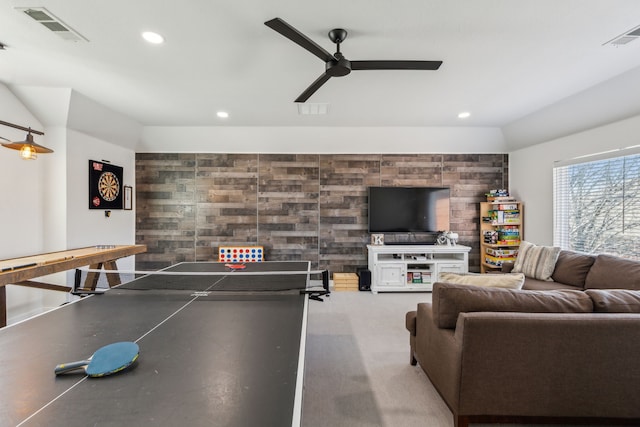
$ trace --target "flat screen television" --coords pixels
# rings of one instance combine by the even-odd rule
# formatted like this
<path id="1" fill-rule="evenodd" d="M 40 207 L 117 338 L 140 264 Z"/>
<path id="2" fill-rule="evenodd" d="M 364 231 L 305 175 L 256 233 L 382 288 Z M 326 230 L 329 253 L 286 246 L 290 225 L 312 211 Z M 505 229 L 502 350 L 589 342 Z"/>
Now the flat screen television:
<path id="1" fill-rule="evenodd" d="M 387 233 L 420 232 L 434 233 L 449 230 L 450 194 L 450 188 L 432 187 L 368 187 L 368 227 L 370 233 Z"/>

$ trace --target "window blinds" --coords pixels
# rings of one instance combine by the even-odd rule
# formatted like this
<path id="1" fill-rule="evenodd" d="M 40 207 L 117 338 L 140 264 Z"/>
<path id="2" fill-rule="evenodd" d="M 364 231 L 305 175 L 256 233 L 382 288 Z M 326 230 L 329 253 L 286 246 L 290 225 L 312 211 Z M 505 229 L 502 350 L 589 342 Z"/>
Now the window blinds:
<path id="1" fill-rule="evenodd" d="M 640 259 L 640 153 L 554 167 L 554 245 L 570 250 L 588 253 L 607 253 L 620 256 Z"/>

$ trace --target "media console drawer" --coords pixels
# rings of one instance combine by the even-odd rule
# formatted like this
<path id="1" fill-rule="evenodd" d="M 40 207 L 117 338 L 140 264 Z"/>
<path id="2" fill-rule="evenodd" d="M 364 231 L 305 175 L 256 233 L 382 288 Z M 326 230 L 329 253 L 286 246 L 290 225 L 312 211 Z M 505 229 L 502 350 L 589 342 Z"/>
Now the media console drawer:
<path id="1" fill-rule="evenodd" d="M 438 271 L 439 273 L 443 272 L 460 273 L 466 273 L 468 269 L 468 267 L 463 263 L 440 263 L 439 266 Z"/>

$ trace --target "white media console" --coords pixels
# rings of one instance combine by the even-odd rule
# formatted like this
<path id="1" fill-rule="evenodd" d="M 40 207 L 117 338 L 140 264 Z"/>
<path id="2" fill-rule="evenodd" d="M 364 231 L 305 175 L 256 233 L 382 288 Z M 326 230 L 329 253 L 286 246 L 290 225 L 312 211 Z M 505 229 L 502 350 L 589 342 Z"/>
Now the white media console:
<path id="1" fill-rule="evenodd" d="M 439 274 L 443 272 L 468 273 L 468 254 L 471 248 L 467 246 L 457 245 L 367 245 L 368 253 L 368 268 L 371 273 L 371 289 L 372 293 L 383 292 L 414 291 L 431 291 L 434 283 L 438 281 Z"/>

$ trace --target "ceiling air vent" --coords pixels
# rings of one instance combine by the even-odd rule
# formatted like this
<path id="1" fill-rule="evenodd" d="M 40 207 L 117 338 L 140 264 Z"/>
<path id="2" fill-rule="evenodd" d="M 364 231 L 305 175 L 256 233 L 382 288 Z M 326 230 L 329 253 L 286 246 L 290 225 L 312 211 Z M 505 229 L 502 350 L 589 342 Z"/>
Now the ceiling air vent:
<path id="1" fill-rule="evenodd" d="M 59 19 L 45 8 L 41 7 L 36 7 L 32 8 L 16 8 L 16 10 L 22 12 L 54 33 L 66 41 L 72 41 L 76 42 L 81 41 L 88 41 L 88 40 Z"/>
<path id="2" fill-rule="evenodd" d="M 329 103 L 297 103 L 298 111 L 298 115 L 324 115 L 328 114 L 329 107 Z"/>
<path id="3" fill-rule="evenodd" d="M 606 42 L 602 45 L 609 45 L 618 46 L 625 45 L 639 38 L 640 38 L 640 26 L 638 26 L 618 36 L 613 39 Z"/>

